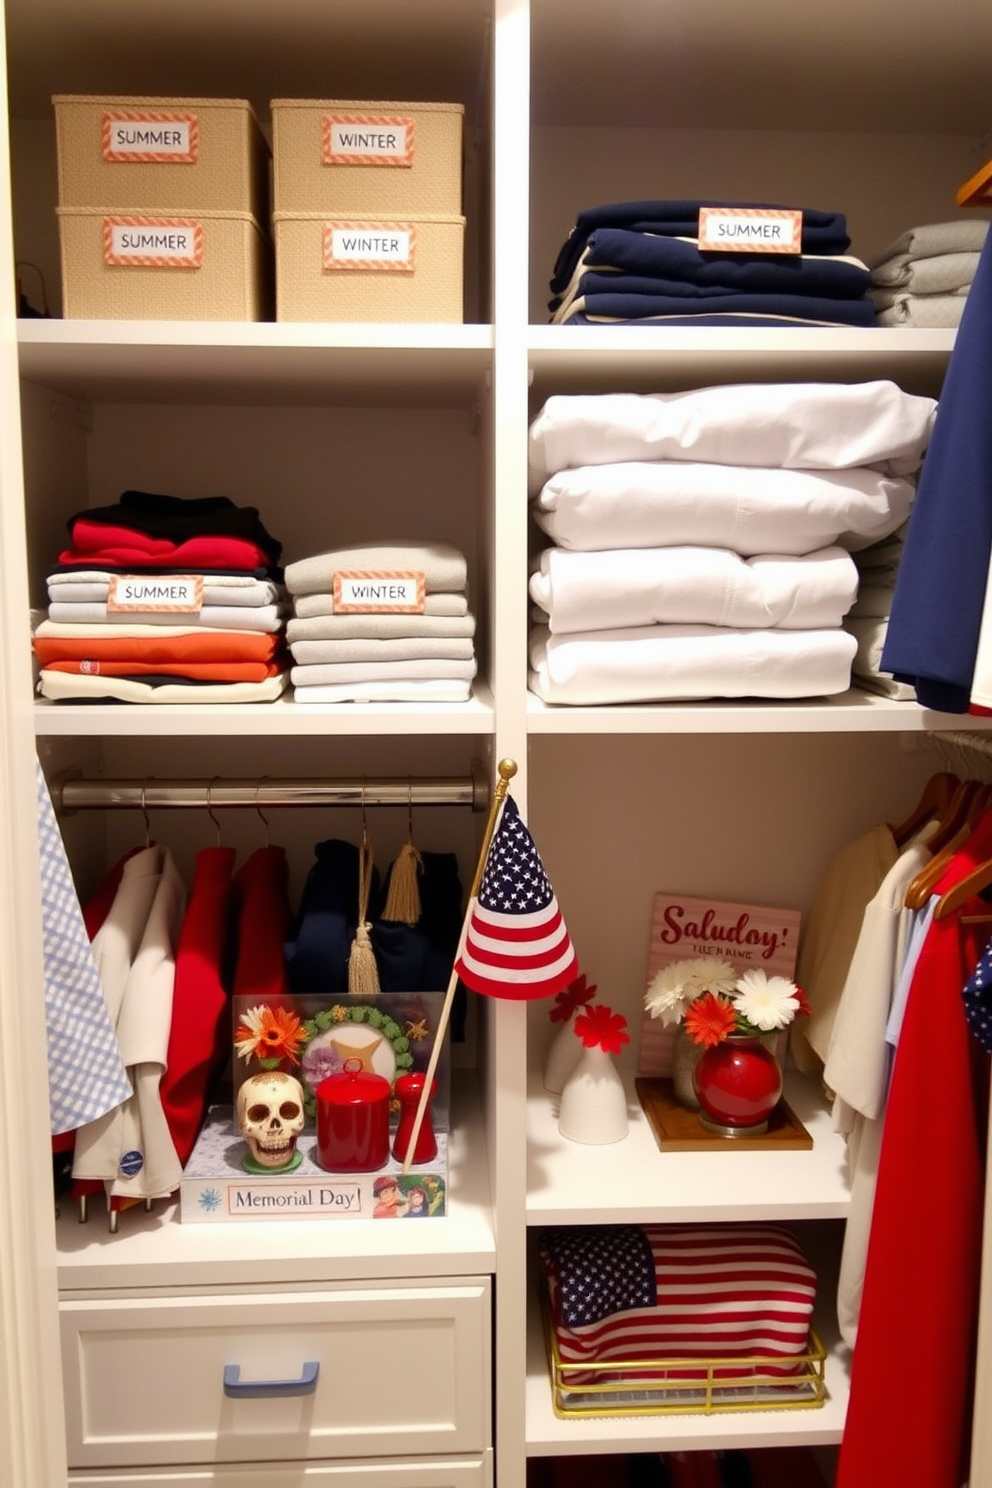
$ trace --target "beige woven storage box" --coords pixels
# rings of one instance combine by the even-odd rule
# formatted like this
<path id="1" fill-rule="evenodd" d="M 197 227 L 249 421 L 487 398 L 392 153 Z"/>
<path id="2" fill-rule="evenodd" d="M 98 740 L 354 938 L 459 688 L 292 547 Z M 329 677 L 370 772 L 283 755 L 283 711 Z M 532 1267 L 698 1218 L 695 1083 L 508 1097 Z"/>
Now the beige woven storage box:
<path id="1" fill-rule="evenodd" d="M 277 321 L 461 322 L 463 318 L 463 250 L 465 221 L 462 217 L 424 216 L 348 219 L 316 213 L 274 213 Z"/>
<path id="2" fill-rule="evenodd" d="M 129 213 L 72 208 L 58 208 L 62 271 L 64 318 L 264 321 L 272 316 L 272 247 L 250 214 L 198 212 L 194 215 Z"/>
<path id="3" fill-rule="evenodd" d="M 462 138 L 464 107 L 459 104 L 332 100 L 322 101 L 276 99 L 271 102 L 273 153 L 273 207 L 277 212 L 330 212 L 337 216 L 402 213 L 453 215 L 462 212 Z"/>
<path id="4" fill-rule="evenodd" d="M 250 212 L 259 222 L 268 222 L 270 152 L 250 105 L 242 100 L 54 95 L 60 206 L 124 210 Z"/>

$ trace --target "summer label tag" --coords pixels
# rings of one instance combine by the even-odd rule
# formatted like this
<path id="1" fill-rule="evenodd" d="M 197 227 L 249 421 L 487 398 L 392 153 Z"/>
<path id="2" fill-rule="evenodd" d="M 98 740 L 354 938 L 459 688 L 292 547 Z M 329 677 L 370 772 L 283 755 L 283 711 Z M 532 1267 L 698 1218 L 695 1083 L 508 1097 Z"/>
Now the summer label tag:
<path id="1" fill-rule="evenodd" d="M 118 574 L 110 577 L 107 602 L 107 612 L 127 612 L 196 613 L 202 609 L 203 579 L 202 575 L 157 575 L 149 576 Z"/>
<path id="2" fill-rule="evenodd" d="M 798 209 L 700 207 L 698 226 L 698 243 L 701 250 L 794 254 L 801 254 L 802 212 Z"/>
<path id="3" fill-rule="evenodd" d="M 101 131 L 103 159 L 110 163 L 149 162 L 171 164 L 193 164 L 197 160 L 199 140 L 198 119 L 194 114 L 149 113 L 142 111 L 104 112 Z"/>
<path id="4" fill-rule="evenodd" d="M 333 597 L 335 613 L 423 613 L 425 608 L 425 574 L 419 571 L 376 571 L 342 570 L 335 574 L 333 582 Z"/>
<path id="5" fill-rule="evenodd" d="M 202 224 L 186 219 L 169 219 L 142 217 L 107 217 L 103 223 L 104 259 L 108 265 L 121 266 L 199 268 L 202 263 L 203 241 Z"/>

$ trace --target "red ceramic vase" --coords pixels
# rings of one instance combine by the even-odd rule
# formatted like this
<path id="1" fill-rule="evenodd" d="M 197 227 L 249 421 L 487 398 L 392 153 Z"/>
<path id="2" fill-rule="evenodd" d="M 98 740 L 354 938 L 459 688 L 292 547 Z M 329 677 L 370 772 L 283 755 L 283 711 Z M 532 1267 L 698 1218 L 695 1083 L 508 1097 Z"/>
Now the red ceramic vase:
<path id="1" fill-rule="evenodd" d="M 768 1121 L 782 1094 L 782 1074 L 774 1054 L 759 1036 L 732 1035 L 724 1041 L 706 1050 L 695 1067 L 693 1081 L 700 1108 L 700 1120 L 710 1129 L 731 1137 L 758 1135 L 767 1129 Z"/>

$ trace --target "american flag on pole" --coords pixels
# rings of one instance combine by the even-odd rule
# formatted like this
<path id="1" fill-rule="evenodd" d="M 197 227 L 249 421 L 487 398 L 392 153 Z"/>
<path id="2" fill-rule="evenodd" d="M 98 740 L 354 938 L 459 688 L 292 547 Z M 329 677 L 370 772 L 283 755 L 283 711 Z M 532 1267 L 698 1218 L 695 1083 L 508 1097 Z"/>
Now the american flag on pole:
<path id="1" fill-rule="evenodd" d="M 455 970 L 467 987 L 486 996 L 516 1000 L 533 1000 L 549 996 L 565 988 L 578 973 L 578 961 L 564 920 L 532 838 L 511 796 L 506 797 L 485 861 L 477 896 L 469 906 L 463 946 L 455 962 Z"/>

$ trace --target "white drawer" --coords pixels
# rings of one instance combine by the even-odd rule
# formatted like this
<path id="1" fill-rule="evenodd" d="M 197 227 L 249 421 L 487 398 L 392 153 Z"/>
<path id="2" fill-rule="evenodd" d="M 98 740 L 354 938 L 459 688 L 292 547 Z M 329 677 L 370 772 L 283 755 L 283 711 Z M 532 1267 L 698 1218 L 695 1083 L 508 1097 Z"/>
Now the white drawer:
<path id="1" fill-rule="evenodd" d="M 383 1463 L 338 1462 L 334 1463 L 283 1463 L 266 1466 L 233 1466 L 199 1467 L 71 1473 L 67 1488 L 288 1488 L 343 1488 L 353 1484 L 357 1488 L 492 1488 L 492 1454 L 488 1452 L 477 1458 L 431 1461 Z"/>
<path id="2" fill-rule="evenodd" d="M 311 1459 L 436 1457 L 483 1453 L 490 1445 L 491 1330 L 489 1277 L 453 1284 L 404 1283 L 253 1294 L 244 1293 L 62 1300 L 60 1312 L 69 1465 L 75 1468 L 184 1463 L 264 1462 Z"/>

